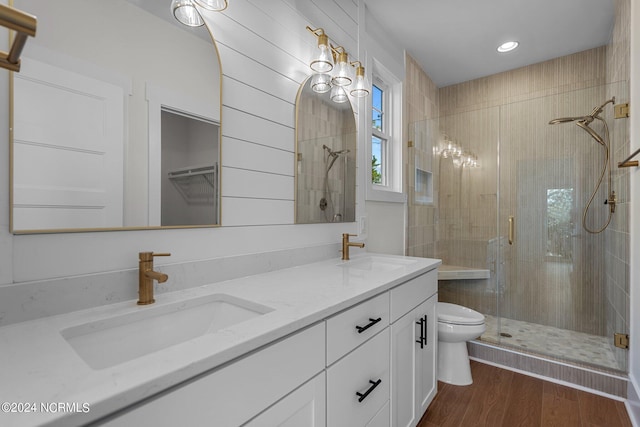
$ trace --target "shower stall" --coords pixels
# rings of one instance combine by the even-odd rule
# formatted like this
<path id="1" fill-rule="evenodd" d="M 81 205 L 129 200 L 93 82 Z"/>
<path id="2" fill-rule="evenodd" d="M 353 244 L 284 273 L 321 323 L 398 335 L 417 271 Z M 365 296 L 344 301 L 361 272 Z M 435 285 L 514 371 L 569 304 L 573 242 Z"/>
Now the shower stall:
<path id="1" fill-rule="evenodd" d="M 626 102 L 629 92 L 627 82 L 620 82 L 532 97 L 525 99 L 450 111 L 436 119 L 410 124 L 409 137 L 414 143 L 409 169 L 417 189 L 422 184 L 417 181 L 426 169 L 433 175 L 433 202 L 419 203 L 416 191 L 410 191 L 409 227 L 426 223 L 423 247 L 410 241 L 408 255 L 442 258 L 444 273 L 439 283 L 439 300 L 464 305 L 486 315 L 487 331 L 479 340 L 494 345 L 588 367 L 615 372 L 627 372 L 627 350 L 614 346 L 614 333 L 629 334 L 629 265 L 628 174 L 616 166 L 628 153 L 628 119 L 614 119 L 614 107 L 604 102 L 615 97 L 616 102 Z M 588 130 L 574 124 L 549 124 L 556 118 L 584 119 L 602 105 L 596 120 L 587 120 Z M 610 161 L 606 159 L 606 150 L 592 133 L 604 138 L 608 123 Z M 607 170 L 603 175 L 603 166 L 611 162 L 611 189 Z"/>

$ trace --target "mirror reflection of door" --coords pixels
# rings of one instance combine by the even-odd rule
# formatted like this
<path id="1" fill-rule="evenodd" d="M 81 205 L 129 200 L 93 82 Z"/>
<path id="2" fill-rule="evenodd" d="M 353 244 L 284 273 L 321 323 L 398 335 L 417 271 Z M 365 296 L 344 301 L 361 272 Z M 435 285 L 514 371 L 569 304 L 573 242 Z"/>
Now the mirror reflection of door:
<path id="1" fill-rule="evenodd" d="M 217 204 L 219 187 L 218 180 L 219 126 L 215 123 L 163 108 L 161 117 L 161 226 L 171 226 L 188 224 L 199 225 L 218 223 L 218 209 Z"/>
<path id="2" fill-rule="evenodd" d="M 219 200 L 215 201 L 206 221 L 198 214 L 189 222 L 161 221 L 160 157 L 161 107 L 166 106 L 213 122 L 218 132 L 212 140 L 218 149 L 221 105 L 221 68 L 216 46 L 206 26 L 193 28 L 181 24 L 172 16 L 169 0 L 60 0 L 52 1 L 12 0 L 15 7 L 38 17 L 38 33 L 24 48 L 20 73 L 12 73 L 12 182 L 11 231 L 15 234 L 154 227 L 165 226 L 219 226 Z M 207 164 L 219 163 L 219 150 L 214 159 L 207 159 Z"/>

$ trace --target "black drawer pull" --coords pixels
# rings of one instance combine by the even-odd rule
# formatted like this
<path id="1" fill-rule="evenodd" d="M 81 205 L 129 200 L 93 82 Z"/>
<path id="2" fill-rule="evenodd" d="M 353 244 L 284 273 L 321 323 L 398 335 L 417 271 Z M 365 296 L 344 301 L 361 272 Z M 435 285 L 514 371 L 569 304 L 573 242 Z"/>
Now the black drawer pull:
<path id="1" fill-rule="evenodd" d="M 420 320 L 415 323 L 420 325 L 420 336 L 418 340 L 415 342 L 420 344 L 421 349 L 424 348 L 425 342 L 426 342 L 425 331 L 425 318 L 421 318 Z"/>
<path id="2" fill-rule="evenodd" d="M 382 320 L 380 317 L 376 319 L 369 318 L 370 323 L 364 326 L 356 326 L 357 332 L 360 333 L 364 332 L 364 331 L 373 326 L 377 323 L 381 321 Z"/>
<path id="3" fill-rule="evenodd" d="M 381 384 L 381 379 L 379 379 L 376 381 L 369 380 L 369 383 L 372 384 L 369 388 L 365 393 L 362 393 L 356 392 L 356 395 L 359 396 L 358 401 L 361 402 L 379 385 Z"/>

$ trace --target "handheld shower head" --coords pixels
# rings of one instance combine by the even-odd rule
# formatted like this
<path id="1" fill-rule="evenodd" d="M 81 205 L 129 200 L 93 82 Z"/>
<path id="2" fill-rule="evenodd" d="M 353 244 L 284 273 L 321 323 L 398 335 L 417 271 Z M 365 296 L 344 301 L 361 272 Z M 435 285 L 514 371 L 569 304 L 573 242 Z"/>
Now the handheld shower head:
<path id="1" fill-rule="evenodd" d="M 576 124 L 580 127 L 586 131 L 600 144 L 606 147 L 606 145 L 604 141 L 601 136 L 596 133 L 593 129 L 588 126 L 590 122 L 581 121 L 577 121 Z"/>
<path id="2" fill-rule="evenodd" d="M 583 125 L 587 125 L 591 123 L 594 119 L 599 118 L 599 115 L 603 110 L 606 105 L 610 103 L 615 104 L 615 96 L 598 107 L 595 107 L 590 114 L 586 116 L 572 117 L 557 118 L 549 121 L 550 125 L 562 123 L 574 122 L 583 123 Z M 592 130 L 587 130 L 593 137 Z M 579 124 L 579 126 L 584 128 L 585 127 Z M 601 138 L 597 141 L 600 142 Z"/>
<path id="3" fill-rule="evenodd" d="M 550 120 L 548 124 L 552 125 L 556 124 L 574 122 L 582 121 L 583 122 L 589 121 L 589 122 L 593 120 L 594 119 L 590 116 L 582 116 L 578 117 L 570 117 L 558 118 L 551 120 Z"/>
<path id="4" fill-rule="evenodd" d="M 329 147 L 325 145 L 323 145 L 323 149 L 327 150 L 329 156 L 334 157 L 332 158 L 337 158 L 339 155 L 349 153 L 350 151 L 349 149 L 345 149 L 337 151 L 334 151 Z"/>

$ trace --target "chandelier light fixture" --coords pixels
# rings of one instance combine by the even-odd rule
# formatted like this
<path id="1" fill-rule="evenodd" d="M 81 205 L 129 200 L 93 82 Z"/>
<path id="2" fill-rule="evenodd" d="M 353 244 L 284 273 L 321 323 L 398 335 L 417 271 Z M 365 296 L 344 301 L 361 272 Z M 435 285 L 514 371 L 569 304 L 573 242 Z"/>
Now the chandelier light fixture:
<path id="1" fill-rule="evenodd" d="M 350 62 L 348 52 L 341 46 L 333 46 L 330 42 L 329 37 L 322 28 L 313 29 L 307 25 L 307 30 L 317 37 L 318 49 L 309 66 L 315 73 L 311 79 L 311 88 L 318 93 L 325 93 L 331 91 L 330 98 L 335 102 L 340 103 L 348 101 L 350 95 L 357 98 L 368 96 L 370 91 L 364 68 L 359 60 Z M 353 68 L 355 68 L 355 83 L 354 81 Z"/>
<path id="2" fill-rule="evenodd" d="M 440 148 L 435 152 L 443 158 L 452 158 L 454 166 L 460 167 L 475 168 L 480 167 L 477 155 L 470 151 L 466 151 L 458 144 L 445 135 L 444 140 L 440 145 Z"/>

